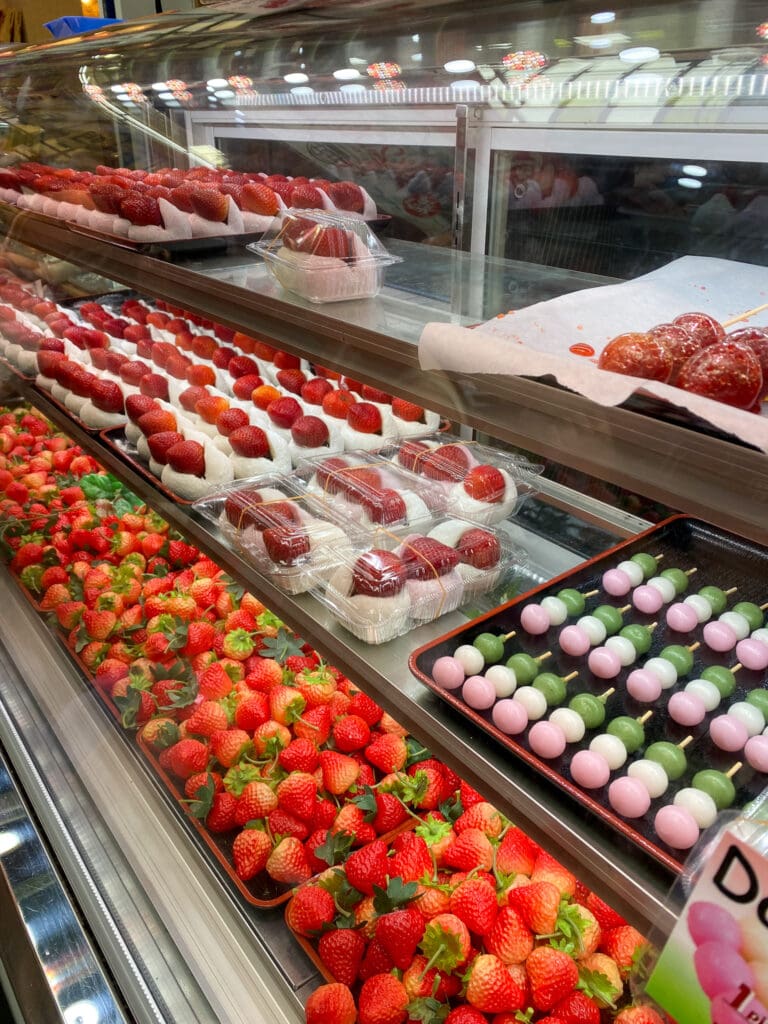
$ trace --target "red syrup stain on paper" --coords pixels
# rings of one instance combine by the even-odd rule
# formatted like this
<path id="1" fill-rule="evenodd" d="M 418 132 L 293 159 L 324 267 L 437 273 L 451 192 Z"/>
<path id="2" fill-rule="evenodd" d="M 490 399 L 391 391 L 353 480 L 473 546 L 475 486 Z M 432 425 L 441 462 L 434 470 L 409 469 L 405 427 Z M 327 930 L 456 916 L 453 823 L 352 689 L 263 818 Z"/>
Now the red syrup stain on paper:
<path id="1" fill-rule="evenodd" d="M 569 350 L 572 354 L 585 357 L 591 357 L 595 355 L 595 351 L 593 347 L 585 343 L 576 343 L 570 346 Z"/>

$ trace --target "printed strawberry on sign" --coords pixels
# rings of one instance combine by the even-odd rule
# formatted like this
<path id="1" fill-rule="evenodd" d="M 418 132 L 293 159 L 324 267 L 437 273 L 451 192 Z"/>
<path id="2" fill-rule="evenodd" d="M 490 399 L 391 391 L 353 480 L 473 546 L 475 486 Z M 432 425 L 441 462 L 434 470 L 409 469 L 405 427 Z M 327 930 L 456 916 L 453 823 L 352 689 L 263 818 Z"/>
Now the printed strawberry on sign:
<path id="1" fill-rule="evenodd" d="M 259 242 L 247 248 L 263 257 L 269 271 L 282 287 L 316 303 L 375 297 L 382 286 L 385 267 L 401 260 L 387 251 L 362 217 L 362 192 L 350 182 L 348 188 L 339 188 L 331 201 L 343 204 L 342 213 L 306 208 L 299 212 L 285 211 L 274 218 L 271 226 Z M 320 196 L 318 189 L 307 184 L 292 187 L 289 201 L 304 206 Z"/>

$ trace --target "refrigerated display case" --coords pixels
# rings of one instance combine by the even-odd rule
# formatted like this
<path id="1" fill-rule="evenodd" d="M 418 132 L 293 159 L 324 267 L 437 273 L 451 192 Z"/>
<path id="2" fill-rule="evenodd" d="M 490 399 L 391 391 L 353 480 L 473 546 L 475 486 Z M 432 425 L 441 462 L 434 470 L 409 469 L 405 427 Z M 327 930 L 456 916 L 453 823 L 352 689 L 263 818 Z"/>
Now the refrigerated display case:
<path id="1" fill-rule="evenodd" d="M 659 407 L 603 406 L 544 380 L 510 375 L 422 371 L 418 343 L 426 323 L 471 326 L 514 308 L 636 277 L 691 253 L 764 265 L 766 43 L 759 3 L 721 4 L 711 0 L 600 12 L 583 3 L 397 5 L 359 4 L 236 5 L 138 22 L 0 56 L 4 122 L 0 183 L 4 266 L 59 301 L 136 295 L 162 301 L 440 413 L 458 429 L 546 463 L 536 491 L 508 526 L 528 559 L 505 598 L 535 588 L 678 510 L 765 545 L 765 453 Z M 45 924 L 24 901 L 28 879 L 0 848 L 4 882 L 33 941 L 31 951 L 66 1020 L 296 1021 L 318 975 L 284 927 L 281 911 L 247 906 L 103 709 L 6 573 L 2 575 L 0 741 L 7 763 L 7 819 L 39 835 L 40 884 L 61 909 Z M 675 875 L 521 762 L 410 676 L 410 653 L 467 620 L 457 611 L 375 648 L 355 639 L 311 595 L 288 595 L 192 508 L 173 499 L 34 383 L 8 370 L 5 393 L 28 399 L 277 614 L 641 930 L 670 930 L 676 910 L 667 896 Z M 377 298 L 318 306 L 282 289 L 245 244 L 259 237 L 218 219 L 219 230 L 172 239 L 162 219 L 119 225 L 117 235 L 77 211 L 94 207 L 70 194 L 118 168 L 148 172 L 156 206 L 186 180 L 206 180 L 206 170 L 356 182 L 371 197 L 382 244 L 403 261 L 390 267 Z M 60 187 L 33 188 L 31 179 L 69 168 L 67 202 L 55 199 Z M 60 956 L 47 962 L 46 928 L 63 941 Z M 30 994 L 11 976 L 23 1011 Z M 35 1019 L 57 1019 L 51 1003 Z"/>

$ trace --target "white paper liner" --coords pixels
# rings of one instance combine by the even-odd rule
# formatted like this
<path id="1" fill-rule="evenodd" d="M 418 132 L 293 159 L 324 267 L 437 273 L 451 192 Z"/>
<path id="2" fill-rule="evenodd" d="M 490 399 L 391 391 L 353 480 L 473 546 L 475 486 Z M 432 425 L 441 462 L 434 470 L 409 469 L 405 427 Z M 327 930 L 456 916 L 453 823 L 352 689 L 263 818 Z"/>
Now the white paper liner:
<path id="1" fill-rule="evenodd" d="M 768 301 L 768 269 L 759 266 L 706 257 L 683 257 L 656 271 L 624 284 L 578 291 L 489 321 L 476 329 L 433 323 L 426 325 L 418 345 L 422 369 L 539 377 L 551 374 L 562 385 L 604 406 L 616 406 L 638 390 L 684 409 L 721 430 L 768 452 L 768 414 L 756 415 L 664 384 L 598 370 L 596 363 L 600 352 L 613 337 L 631 331 L 643 331 L 685 312 L 705 312 L 723 323 Z M 590 344 L 596 351 L 593 360 L 571 354 L 569 347 L 578 342 Z M 729 331 L 748 325 L 768 327 L 768 309 L 747 321 L 733 325 Z"/>

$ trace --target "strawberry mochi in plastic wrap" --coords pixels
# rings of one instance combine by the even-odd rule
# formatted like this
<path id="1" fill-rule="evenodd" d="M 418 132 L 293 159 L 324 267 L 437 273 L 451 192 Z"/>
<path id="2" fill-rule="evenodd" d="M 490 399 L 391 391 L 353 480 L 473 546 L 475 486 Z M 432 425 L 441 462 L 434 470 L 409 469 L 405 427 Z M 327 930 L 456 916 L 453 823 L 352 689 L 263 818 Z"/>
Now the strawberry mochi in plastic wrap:
<path id="1" fill-rule="evenodd" d="M 514 564 L 525 564 L 525 555 L 513 546 L 503 532 L 452 519 L 438 521 L 428 533 L 380 528 L 374 533 L 365 549 L 358 549 L 333 571 L 324 591 L 316 591 L 315 596 L 333 611 L 342 625 L 360 639 L 371 644 L 380 644 L 455 610 L 468 600 L 485 594 L 499 584 Z"/>
<path id="2" fill-rule="evenodd" d="M 290 477 L 264 476 L 217 491 L 196 504 L 196 508 L 220 529 L 233 545 L 247 556 L 258 570 L 289 594 L 303 593 L 325 581 L 344 558 L 350 558 L 353 548 L 349 532 L 342 528 L 315 497 L 297 492 Z"/>
<path id="3" fill-rule="evenodd" d="M 383 528 L 400 528 L 427 529 L 433 520 L 430 482 L 398 468 L 367 452 L 347 452 L 323 458 L 310 458 L 301 462 L 295 474 L 296 478 L 307 491 L 322 497 L 344 521 L 354 522 L 367 531 Z"/>
<path id="4" fill-rule="evenodd" d="M 299 212 L 288 212 L 277 216 L 261 240 L 248 248 L 262 256 L 269 271 L 282 287 L 315 303 L 321 303 L 374 297 L 382 287 L 385 267 L 402 260 L 386 251 L 365 221 L 328 211 L 308 210 Z"/>
<path id="5" fill-rule="evenodd" d="M 485 525 L 498 524 L 517 511 L 524 500 L 534 492 L 536 477 L 541 474 L 543 467 L 529 462 L 525 458 L 494 449 L 488 446 L 443 435 L 398 442 L 383 448 L 380 453 L 382 457 L 430 482 L 430 493 L 436 501 L 432 508 Z"/>

